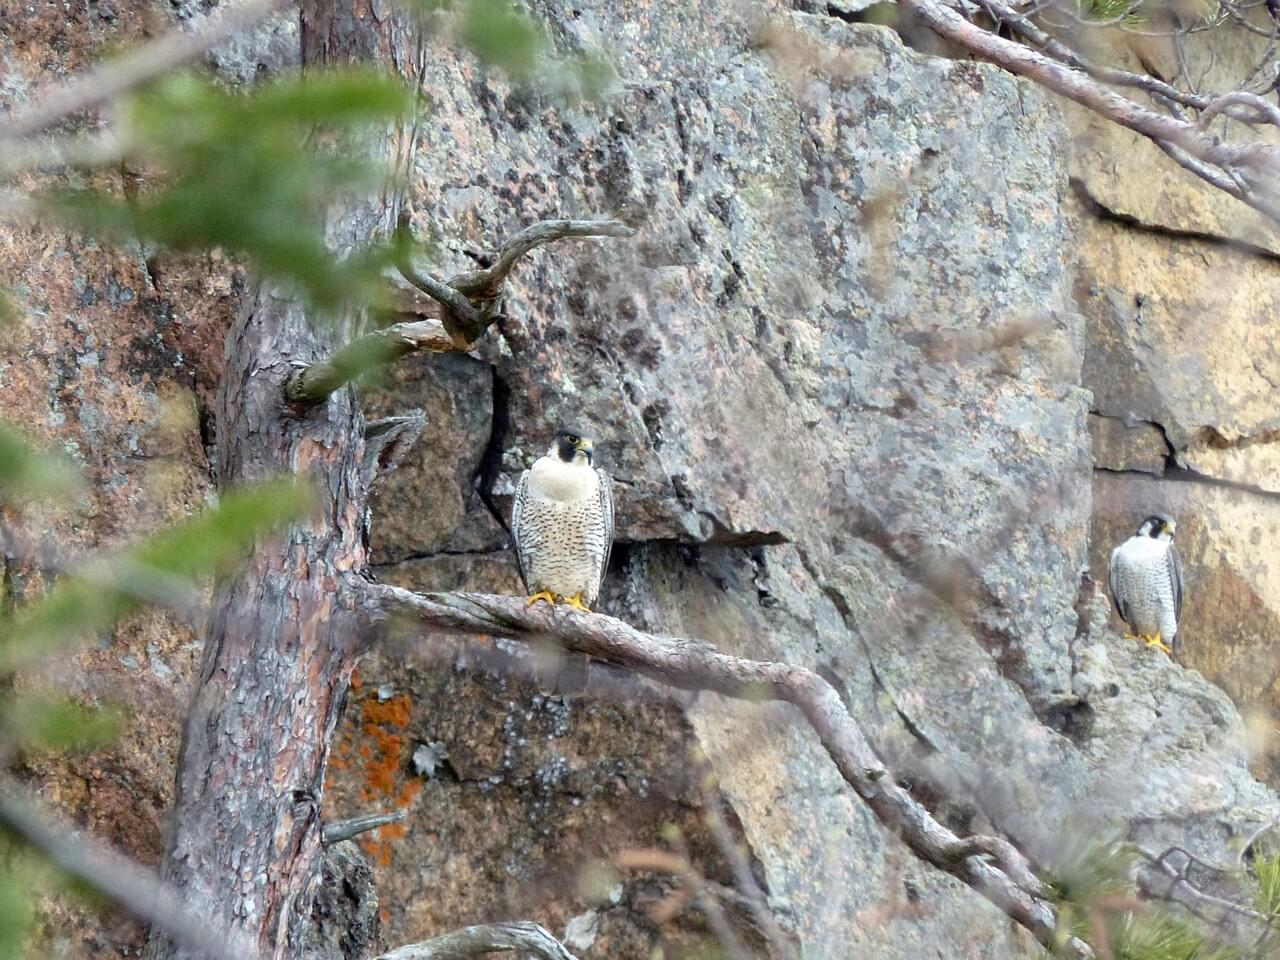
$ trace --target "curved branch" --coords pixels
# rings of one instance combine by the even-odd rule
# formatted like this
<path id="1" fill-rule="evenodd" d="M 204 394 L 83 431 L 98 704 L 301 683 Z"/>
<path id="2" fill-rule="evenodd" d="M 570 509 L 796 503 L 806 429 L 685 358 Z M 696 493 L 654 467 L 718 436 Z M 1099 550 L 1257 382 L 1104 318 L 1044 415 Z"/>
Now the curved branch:
<path id="1" fill-rule="evenodd" d="M 406 808 L 390 813 L 369 814 L 324 825 L 322 829 L 322 842 L 326 847 L 350 839 L 362 834 L 403 820 L 407 814 Z"/>
<path id="2" fill-rule="evenodd" d="M 636 231 L 621 221 L 615 220 L 592 221 L 584 220 L 558 219 L 541 221 L 520 231 L 503 244 L 491 267 L 450 277 L 449 285 L 474 299 L 486 299 L 497 295 L 502 283 L 521 259 L 537 247 L 559 239 L 603 237 L 630 238 Z"/>
<path id="3" fill-rule="evenodd" d="M 439 303 L 444 310 L 442 320 L 428 319 L 395 324 L 356 339 L 325 360 L 299 368 L 286 382 L 283 393 L 290 404 L 304 406 L 319 403 L 352 379 L 413 352 L 466 352 L 500 316 L 494 305 L 504 281 L 521 258 L 539 246 L 558 239 L 601 237 L 631 237 L 635 231 L 619 220 L 545 220 L 520 231 L 503 245 L 492 266 L 486 269 L 460 274 L 446 282 L 416 269 L 410 256 L 413 246 L 406 218 L 401 218 L 394 253 L 394 265 L 409 283 Z"/>
<path id="4" fill-rule="evenodd" d="M 404 946 L 375 958 L 375 960 L 448 960 L 491 953 L 517 950 L 542 960 L 578 960 L 541 925 L 529 921 L 471 926 L 423 942 Z"/>
<path id="5" fill-rule="evenodd" d="M 1265 122 L 1280 127 L 1280 109 L 1261 97 L 1247 91 L 1237 90 L 1219 96 L 1207 104 L 1197 119 L 1196 126 L 1205 130 L 1213 119 L 1233 106 L 1243 106 L 1256 111 Z"/>
<path id="6" fill-rule="evenodd" d="M 577 613 L 562 607 L 528 606 L 522 597 L 469 594 L 422 594 L 353 577 L 349 583 L 366 624 L 373 627 L 400 619 L 448 633 L 496 635 L 522 641 L 548 637 L 564 649 L 630 669 L 682 689 L 714 692 L 731 698 L 784 701 L 799 708 L 843 777 L 885 826 L 900 837 L 920 858 L 961 879 L 1034 935 L 1045 947 L 1060 949 L 1055 914 L 1026 859 L 1009 842 L 993 837 L 958 838 L 895 782 L 830 684 L 812 671 L 784 663 L 748 660 L 722 654 L 703 641 L 647 635 L 610 616 Z M 1090 947 L 1074 938 L 1067 945 L 1076 957 L 1093 957 Z"/>

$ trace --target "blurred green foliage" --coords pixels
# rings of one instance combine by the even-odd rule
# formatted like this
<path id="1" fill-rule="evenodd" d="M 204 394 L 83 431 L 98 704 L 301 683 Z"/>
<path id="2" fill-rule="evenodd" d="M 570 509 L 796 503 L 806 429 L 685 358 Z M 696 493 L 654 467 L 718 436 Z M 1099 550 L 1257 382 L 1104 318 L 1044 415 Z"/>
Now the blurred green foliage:
<path id="1" fill-rule="evenodd" d="M 0 505 L 20 503 L 28 500 L 64 496 L 72 493 L 78 484 L 77 478 L 70 466 L 57 456 L 36 451 L 12 428 L 0 422 Z"/>
<path id="2" fill-rule="evenodd" d="M 545 28 L 520 5 L 506 0 L 408 0 L 412 7 L 431 15 L 448 13 L 454 39 L 474 55 L 484 67 L 502 71 L 515 83 L 557 100 L 572 103 L 600 99 L 616 79 L 616 73 L 605 56 L 580 50 L 565 56 L 558 55 Z"/>
<path id="3" fill-rule="evenodd" d="M 117 705 L 85 706 L 67 699 L 40 692 L 32 692 L 13 696 L 0 706 L 0 727 L 9 745 L 21 752 L 59 750 L 86 750 L 108 743 L 118 735 L 124 720 L 124 710 Z"/>
<path id="4" fill-rule="evenodd" d="M 130 100 L 123 110 L 120 131 L 126 160 L 142 173 L 146 185 L 133 196 L 113 196 L 87 188 L 50 190 L 39 199 L 43 210 L 70 225 L 109 239 L 137 237 L 175 251 L 220 247 L 249 259 L 261 272 L 289 283 L 317 310 L 331 311 L 345 304 L 375 300 L 380 294 L 379 276 L 389 257 L 379 249 L 339 260 L 324 240 L 324 210 L 337 199 L 382 188 L 391 174 L 373 160 L 377 152 L 352 147 L 361 136 L 384 137 L 386 125 L 411 113 L 415 102 L 407 86 L 387 76 L 366 71 L 331 71 L 304 75 L 264 84 L 247 94 L 225 90 L 211 82 L 184 75 L 167 78 Z"/>
<path id="5" fill-rule="evenodd" d="M 230 571 L 244 556 L 254 541 L 306 515 L 311 499 L 304 488 L 291 481 L 279 481 L 223 496 L 218 506 L 156 532 L 127 549 L 86 562 L 60 576 L 41 598 L 0 611 L 0 768 L 38 752 L 91 749 L 113 740 L 127 716 L 120 706 L 81 703 L 56 691 L 16 682 L 16 671 L 109 627 L 116 621 L 149 603 L 169 603 L 180 607 L 201 601 L 201 578 Z M 0 833 L 0 958 L 22 956 L 24 938 L 34 916 L 33 898 L 44 890 L 67 887 L 35 854 Z M 38 494 L 52 499 L 79 486 L 73 470 L 55 457 L 37 452 L 11 428 L 0 423 L 0 507 L 8 507 L 0 522 L 12 523 L 26 500 Z M 8 529 L 0 529 L 0 543 L 9 544 Z M 0 555 L 0 568 L 10 560 Z"/>
<path id="6" fill-rule="evenodd" d="M 1082 0 L 1081 11 L 1087 21 L 1116 24 L 1119 28 L 1160 25 L 1167 29 L 1177 24 L 1186 27 L 1212 18 L 1220 8 L 1216 0 Z"/>
<path id="7" fill-rule="evenodd" d="M 59 580 L 40 601 L 0 616 L 0 677 L 56 649 L 86 639 L 150 601 L 182 603 L 200 575 L 223 572 L 239 561 L 256 538 L 301 516 L 308 507 L 304 489 L 291 482 L 283 481 L 224 496 L 218 507 L 152 535 L 137 546 L 87 565 L 82 571 Z"/>
<path id="8" fill-rule="evenodd" d="M 1136 847 L 1119 840 L 1089 840 L 1065 845 L 1045 878 L 1057 910 L 1062 938 L 1077 937 L 1092 945 L 1099 956 L 1108 956 L 1116 960 L 1239 960 L 1251 954 L 1215 941 L 1212 932 L 1192 923 L 1188 915 L 1170 905 L 1143 899 L 1138 889 L 1135 875 L 1141 859 Z"/>

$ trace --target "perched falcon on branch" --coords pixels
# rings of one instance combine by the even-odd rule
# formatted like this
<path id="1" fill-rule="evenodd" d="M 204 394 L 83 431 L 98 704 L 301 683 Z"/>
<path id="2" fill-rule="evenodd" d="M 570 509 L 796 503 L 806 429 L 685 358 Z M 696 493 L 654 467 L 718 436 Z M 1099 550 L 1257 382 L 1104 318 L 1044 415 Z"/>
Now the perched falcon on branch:
<path id="1" fill-rule="evenodd" d="M 1133 536 L 1112 551 L 1108 579 L 1116 609 L 1137 638 L 1172 655 L 1176 642 L 1183 598 L 1181 561 L 1172 540 L 1177 525 L 1168 515 L 1156 514 L 1146 518 Z"/>
<path id="2" fill-rule="evenodd" d="M 512 508 L 511 531 L 520 573 L 531 604 L 541 599 L 553 604 L 559 599 L 580 611 L 587 611 L 597 598 L 606 571 L 613 540 L 613 507 L 609 477 L 601 470 L 592 468 L 593 446 L 591 438 L 573 429 L 560 430 L 546 454 L 520 477 Z"/>

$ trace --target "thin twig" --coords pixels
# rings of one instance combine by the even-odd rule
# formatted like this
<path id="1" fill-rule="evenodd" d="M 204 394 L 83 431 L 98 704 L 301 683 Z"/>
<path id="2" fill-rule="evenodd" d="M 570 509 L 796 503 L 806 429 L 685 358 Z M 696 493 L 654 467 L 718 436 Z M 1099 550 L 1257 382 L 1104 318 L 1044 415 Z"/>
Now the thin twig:
<path id="1" fill-rule="evenodd" d="M 718 846 L 730 864 L 738 890 L 745 898 L 758 925 L 780 960 L 798 960 L 798 954 L 793 944 L 781 928 L 756 880 L 744 853 L 734 839 L 727 824 L 719 797 L 713 789 L 705 789 L 704 796 L 705 819 Z"/>
<path id="2" fill-rule="evenodd" d="M 370 628 L 398 621 L 415 622 L 433 630 L 469 635 L 482 634 L 526 641 L 547 637 L 565 649 L 637 671 L 682 689 L 711 691 L 732 698 L 782 700 L 799 708 L 841 774 L 883 824 L 902 838 L 918 857 L 961 879 L 1033 934 L 1042 944 L 1058 948 L 1058 934 L 1055 914 L 1025 858 L 1006 841 L 995 838 L 960 838 L 940 823 L 897 782 L 872 749 L 861 730 L 831 685 L 812 671 L 785 663 L 753 661 L 721 654 L 703 641 L 647 635 L 616 619 L 598 614 L 580 614 L 560 608 L 529 607 L 523 598 L 475 594 L 422 594 L 353 577 L 346 584 Z M 1075 957 L 1092 957 L 1089 945 L 1073 940 L 1067 946 Z"/>
<path id="3" fill-rule="evenodd" d="M 681 852 L 673 853 L 655 848 L 634 848 L 621 851 L 613 857 L 613 865 L 619 869 L 656 871 L 679 877 L 684 886 L 674 905 L 677 911 L 691 897 L 699 911 L 703 914 L 729 960 L 747 960 L 747 951 L 730 924 L 721 905 L 709 889 L 706 878 L 693 866 L 686 846 L 680 841 Z"/>
<path id="4" fill-rule="evenodd" d="M 251 945 L 229 931 L 218 931 L 192 912 L 179 894 L 144 867 L 66 824 L 56 823 L 46 813 L 38 812 L 35 802 L 20 798 L 21 789 L 9 777 L 0 779 L 0 823 L 43 853 L 61 869 L 122 908 L 135 918 L 166 934 L 188 951 L 211 960 L 250 960 L 258 955 Z"/>
<path id="5" fill-rule="evenodd" d="M 22 139 L 72 115 L 98 106 L 115 98 L 198 57 L 220 43 L 287 5 L 288 0 L 247 0 L 239 5 L 222 8 L 210 15 L 195 29 L 168 33 L 120 58 L 101 64 L 80 79 L 60 87 L 37 106 L 0 129 L 0 146 Z"/>
<path id="6" fill-rule="evenodd" d="M 542 960 L 577 960 L 548 930 L 531 921 L 470 926 L 423 942 L 403 946 L 380 956 L 374 960 L 448 960 L 491 953 L 518 950 Z"/>

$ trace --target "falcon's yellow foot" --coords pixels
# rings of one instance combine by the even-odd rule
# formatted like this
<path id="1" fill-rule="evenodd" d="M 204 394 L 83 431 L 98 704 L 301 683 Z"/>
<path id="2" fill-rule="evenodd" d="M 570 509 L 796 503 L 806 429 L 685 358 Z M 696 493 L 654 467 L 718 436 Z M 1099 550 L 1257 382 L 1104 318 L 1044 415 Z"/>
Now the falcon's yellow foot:
<path id="1" fill-rule="evenodd" d="M 1124 640 L 1137 640 L 1142 639 L 1139 635 L 1129 632 L 1127 632 L 1122 635 Z"/>
<path id="2" fill-rule="evenodd" d="M 564 602 L 579 612 L 589 613 L 590 609 L 583 602 L 581 592 L 571 597 L 564 598 Z"/>
<path id="3" fill-rule="evenodd" d="M 1156 648 L 1171 656 L 1172 652 L 1171 648 L 1163 642 L 1161 634 L 1158 632 L 1151 635 L 1141 635 L 1139 638 L 1146 644 L 1148 648 Z"/>
<path id="4" fill-rule="evenodd" d="M 526 605 L 530 606 L 539 601 L 545 601 L 554 606 L 555 602 L 555 595 L 548 591 L 541 591 L 529 596 Z"/>

